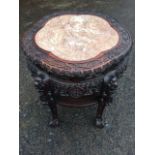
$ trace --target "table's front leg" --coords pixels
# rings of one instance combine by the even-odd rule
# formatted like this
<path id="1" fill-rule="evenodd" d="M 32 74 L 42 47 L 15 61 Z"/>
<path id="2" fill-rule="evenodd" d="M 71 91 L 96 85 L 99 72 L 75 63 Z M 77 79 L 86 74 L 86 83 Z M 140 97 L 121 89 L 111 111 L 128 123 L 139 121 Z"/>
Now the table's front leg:
<path id="1" fill-rule="evenodd" d="M 51 87 L 51 83 L 50 80 L 46 81 L 42 80 L 42 81 L 37 84 L 39 85 L 36 85 L 36 87 L 38 90 L 39 91 L 41 100 L 47 103 L 52 113 L 52 119 L 49 124 L 52 127 L 57 127 L 59 124 L 58 117 L 57 106 L 55 98 L 53 91 Z"/>
<path id="2" fill-rule="evenodd" d="M 107 104 L 108 105 L 112 100 L 112 95 L 113 91 L 117 88 L 117 79 L 116 72 L 114 71 L 113 71 L 109 72 L 109 73 L 105 75 L 104 80 L 102 84 L 101 92 L 98 100 L 98 104 L 96 116 L 96 121 L 95 123 L 96 127 L 102 128 L 104 127 L 104 123 L 102 119 L 102 115 L 104 110 Z"/>
<path id="3" fill-rule="evenodd" d="M 59 125 L 58 117 L 57 106 L 55 99 L 55 98 L 51 84 L 51 79 L 49 75 L 42 71 L 31 63 L 28 63 L 28 66 L 31 72 L 31 74 L 34 80 L 35 86 L 38 91 L 40 95 L 40 99 L 46 103 L 47 103 L 47 104 L 51 110 L 52 114 L 52 118 L 53 117 L 49 124 L 51 127 L 55 127 Z"/>

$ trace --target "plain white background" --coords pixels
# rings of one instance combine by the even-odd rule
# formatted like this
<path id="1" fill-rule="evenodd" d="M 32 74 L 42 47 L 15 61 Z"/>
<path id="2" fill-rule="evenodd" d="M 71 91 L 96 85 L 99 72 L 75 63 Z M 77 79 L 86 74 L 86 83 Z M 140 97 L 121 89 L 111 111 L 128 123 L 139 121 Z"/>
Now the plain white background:
<path id="1" fill-rule="evenodd" d="M 10 0 L 6 1 L 4 0 L 0 0 L 0 155 L 18 155 L 19 149 L 18 150 L 19 140 L 19 106 L 19 72 L 19 18 L 19 9 L 18 0 Z"/>
<path id="2" fill-rule="evenodd" d="M 136 50 L 135 48 L 136 54 L 136 79 L 135 77 L 136 85 L 136 101 L 135 99 L 136 107 L 136 155 L 155 155 L 155 1 L 153 0 L 141 1 L 143 0 L 136 0 Z"/>
<path id="3" fill-rule="evenodd" d="M 153 0 L 141 1 L 143 0 L 136 0 L 136 65 L 136 97 L 135 101 L 136 105 L 136 155 L 155 155 L 155 1 Z M 0 120 L 0 155 L 18 155 L 19 149 L 19 2 L 15 0 L 5 1 L 0 0 L 0 7 L 0 75 Z"/>

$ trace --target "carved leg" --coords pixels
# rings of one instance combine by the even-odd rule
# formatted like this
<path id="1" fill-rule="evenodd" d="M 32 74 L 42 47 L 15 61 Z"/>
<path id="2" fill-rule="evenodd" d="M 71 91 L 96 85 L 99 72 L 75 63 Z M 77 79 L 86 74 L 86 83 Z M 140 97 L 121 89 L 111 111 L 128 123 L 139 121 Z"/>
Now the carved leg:
<path id="1" fill-rule="evenodd" d="M 113 92 L 117 87 L 117 79 L 115 71 L 111 71 L 113 72 L 110 72 L 106 75 L 105 75 L 101 90 L 101 93 L 98 103 L 96 118 L 96 127 L 103 128 L 104 126 L 104 124 L 102 118 L 102 114 L 104 110 L 106 105 L 108 105 L 111 101 L 112 103 L 112 96 L 111 96 Z"/>
<path id="2" fill-rule="evenodd" d="M 43 89 L 39 89 L 40 95 L 41 100 L 45 102 L 46 104 L 47 102 L 47 104 L 51 110 L 52 114 L 52 121 L 50 121 L 49 125 L 52 127 L 57 127 L 59 124 L 58 118 L 57 107 L 56 102 L 54 98 L 53 94 L 51 90 L 50 84 L 47 82 L 48 83 L 44 83 L 44 87 L 41 88 Z"/>
<path id="3" fill-rule="evenodd" d="M 52 93 L 50 85 L 47 83 L 46 84 L 42 89 L 42 91 L 40 91 L 40 96 L 43 102 L 44 101 L 45 101 L 51 110 L 52 114 L 52 121 L 50 121 L 49 125 L 52 127 L 57 127 L 59 125 L 58 116 L 57 109 L 57 105 L 55 100 L 53 96 L 53 93 Z"/>
<path id="4" fill-rule="evenodd" d="M 49 75 L 42 71 L 38 68 L 29 62 L 28 63 L 28 68 L 30 69 L 32 76 L 33 77 L 35 86 L 38 91 L 39 92 L 41 101 L 44 101 L 44 104 L 46 104 L 46 102 L 49 107 L 50 107 L 52 114 L 53 119 L 52 120 L 49 124 L 51 127 L 55 127 L 59 125 L 57 110 L 56 102 L 55 101 L 53 96 L 52 89 L 50 81 L 50 79 Z"/>
<path id="5" fill-rule="evenodd" d="M 98 102 L 98 104 L 96 116 L 96 122 L 95 123 L 96 127 L 101 128 L 105 127 L 104 126 L 104 124 L 102 118 L 102 114 L 105 108 L 106 104 L 103 96 L 101 97 L 100 98 Z"/>
<path id="6" fill-rule="evenodd" d="M 52 113 L 52 118 L 53 116 L 52 121 L 51 120 L 49 124 L 51 127 L 55 127 L 59 126 L 58 115 L 57 110 L 57 106 L 55 101 L 53 97 L 52 97 L 48 100 L 48 104 L 50 108 Z"/>

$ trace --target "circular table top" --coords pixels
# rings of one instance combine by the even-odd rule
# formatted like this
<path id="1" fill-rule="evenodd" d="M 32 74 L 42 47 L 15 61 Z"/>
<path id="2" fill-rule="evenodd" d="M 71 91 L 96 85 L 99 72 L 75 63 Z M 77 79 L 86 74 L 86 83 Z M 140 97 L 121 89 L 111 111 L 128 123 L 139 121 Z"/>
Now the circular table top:
<path id="1" fill-rule="evenodd" d="M 43 49 L 50 52 L 54 55 L 64 60 L 76 61 L 80 61 L 87 60 L 96 56 L 102 52 L 104 52 L 116 46 L 119 40 L 119 36 L 116 30 L 104 19 L 94 15 L 73 15 L 69 14 L 71 15 L 62 15 L 52 18 L 36 33 L 35 37 L 35 41 L 38 46 Z"/>
<path id="2" fill-rule="evenodd" d="M 28 59 L 29 59 L 34 63 L 44 70 L 55 75 L 63 77 L 77 77 L 90 76 L 95 73 L 95 75 L 105 71 L 112 66 L 117 65 L 129 52 L 132 46 L 132 41 L 129 33 L 114 19 L 108 16 L 104 15 L 100 13 L 92 12 L 74 12 L 67 11 L 63 12 L 59 12 L 53 13 L 44 17 L 40 20 L 32 27 L 25 33 L 22 39 L 22 47 Z"/>

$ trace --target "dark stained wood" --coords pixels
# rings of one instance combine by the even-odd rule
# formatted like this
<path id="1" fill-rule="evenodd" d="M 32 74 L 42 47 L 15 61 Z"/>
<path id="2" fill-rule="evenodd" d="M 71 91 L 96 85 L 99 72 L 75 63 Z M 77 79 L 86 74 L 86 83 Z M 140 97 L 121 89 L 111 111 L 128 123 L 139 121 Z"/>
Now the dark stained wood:
<path id="1" fill-rule="evenodd" d="M 38 22 L 29 30 L 25 34 L 22 41 L 22 46 L 24 51 L 27 58 L 28 66 L 31 72 L 35 82 L 35 85 L 39 92 L 41 100 L 46 101 L 51 109 L 53 115 L 53 119 L 50 124 L 50 125 L 54 127 L 59 125 L 58 119 L 57 108 L 56 104 L 59 103 L 65 105 L 77 107 L 82 106 L 88 105 L 96 102 L 92 101 L 94 100 L 98 101 L 98 106 L 96 116 L 96 121 L 95 123 L 97 127 L 101 128 L 105 125 L 102 120 L 102 114 L 105 107 L 112 100 L 111 96 L 113 92 L 117 87 L 117 79 L 126 68 L 128 59 L 128 55 L 131 49 L 132 43 L 131 38 L 129 34 L 117 21 L 112 18 L 108 16 L 103 15 L 99 13 L 91 12 L 59 12 L 44 17 Z M 104 54 L 102 53 L 95 57 L 91 59 L 77 62 L 73 61 L 62 60 L 52 56 L 48 52 L 41 49 L 37 47 L 33 40 L 34 36 L 39 29 L 45 24 L 47 20 L 53 17 L 63 14 L 89 14 L 96 15 L 105 19 L 109 22 L 114 29 L 118 32 L 120 39 L 118 45 L 114 48 L 105 52 Z"/>
<path id="2" fill-rule="evenodd" d="M 107 68 L 111 67 L 113 64 L 117 64 L 130 50 L 132 42 L 129 34 L 117 21 L 110 17 L 102 14 L 97 13 L 93 13 L 79 12 L 81 13 L 75 12 L 57 12 L 59 13 L 54 13 L 43 18 L 38 22 L 30 29 L 24 35 L 22 43 L 23 43 L 23 49 L 28 58 L 32 60 L 35 63 L 48 72 L 61 77 L 78 77 L 80 78 L 88 76 L 88 77 L 93 76 L 93 72 L 97 73 L 95 74 L 96 76 L 101 73 L 99 72 L 104 72 Z M 82 13 L 89 14 L 93 14 L 105 19 L 109 22 L 114 29 L 116 29 L 119 34 L 120 38 L 119 42 L 117 46 L 111 50 L 110 50 L 103 54 L 102 53 L 96 57 L 89 60 L 75 62 L 62 60 L 55 57 L 51 56 L 50 57 L 51 53 L 38 48 L 34 41 L 34 36 L 38 30 L 40 30 L 44 25 L 47 21 L 49 19 L 56 16 L 63 14 L 71 14 L 69 13 L 80 14 L 84 14 Z"/>

